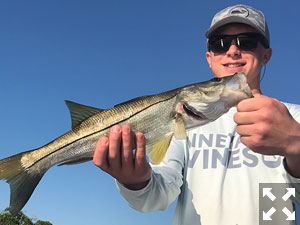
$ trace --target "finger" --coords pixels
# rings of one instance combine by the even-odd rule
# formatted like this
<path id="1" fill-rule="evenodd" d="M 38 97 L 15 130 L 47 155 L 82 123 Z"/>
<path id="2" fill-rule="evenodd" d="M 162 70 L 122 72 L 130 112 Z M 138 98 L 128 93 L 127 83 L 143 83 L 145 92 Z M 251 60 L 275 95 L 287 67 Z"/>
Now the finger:
<path id="1" fill-rule="evenodd" d="M 253 133 L 253 125 L 238 125 L 236 128 L 236 132 L 241 136 L 251 136 Z"/>
<path id="2" fill-rule="evenodd" d="M 122 152 L 121 156 L 122 164 L 122 169 L 128 170 L 128 171 L 132 170 L 134 166 L 133 163 L 133 153 L 132 132 L 130 126 L 126 125 L 125 124 L 122 128 Z"/>
<path id="3" fill-rule="evenodd" d="M 121 141 L 121 128 L 119 125 L 115 125 L 117 126 L 113 126 L 110 130 L 109 137 L 109 143 L 108 160 L 110 168 L 114 170 L 119 170 L 121 167 L 120 151 Z"/>
<path id="4" fill-rule="evenodd" d="M 240 112 L 247 112 L 256 111 L 260 109 L 263 106 L 264 98 L 262 95 L 256 96 L 257 97 L 247 99 L 240 101 L 237 105 L 237 111 Z"/>
<path id="5" fill-rule="evenodd" d="M 108 150 L 108 139 L 105 135 L 104 137 L 101 137 L 96 144 L 96 146 L 94 152 L 93 159 L 93 163 L 98 167 L 105 171 L 107 171 L 107 170 L 109 166 L 107 158 Z"/>
<path id="6" fill-rule="evenodd" d="M 240 139 L 241 142 L 250 149 L 252 149 L 252 145 L 251 147 L 250 144 L 253 138 L 250 136 L 242 136 Z"/>
<path id="7" fill-rule="evenodd" d="M 138 169 L 144 167 L 145 164 L 148 163 L 146 159 L 146 146 L 145 138 L 143 133 L 138 132 L 135 136 L 136 136 L 136 144 L 135 161 L 135 168 Z"/>
<path id="8" fill-rule="evenodd" d="M 246 146 L 254 152 L 259 153 L 266 155 L 269 155 L 270 153 L 270 152 L 269 148 L 261 147 L 265 144 L 261 142 L 260 141 L 260 140 L 252 136 L 244 136 L 240 138 L 240 141 Z M 275 155 L 274 151 L 271 151 L 273 155 Z M 260 151 L 263 150 L 263 152 Z"/>
<path id="9" fill-rule="evenodd" d="M 235 113 L 234 118 L 234 122 L 238 124 L 239 125 L 254 124 L 257 120 L 257 111 L 253 111 L 255 112 L 239 112 Z"/>

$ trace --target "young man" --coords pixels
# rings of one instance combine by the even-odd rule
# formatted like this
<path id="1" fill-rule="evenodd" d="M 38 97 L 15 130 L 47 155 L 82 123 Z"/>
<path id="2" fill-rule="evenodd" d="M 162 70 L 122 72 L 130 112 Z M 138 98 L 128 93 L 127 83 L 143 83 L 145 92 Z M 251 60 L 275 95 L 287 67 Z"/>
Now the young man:
<path id="1" fill-rule="evenodd" d="M 178 202 L 174 219 L 174 224 L 226 225 L 231 224 L 248 225 L 259 224 L 259 183 L 300 183 L 300 126 L 300 106 L 284 104 L 277 100 L 263 95 L 260 89 L 260 73 L 263 66 L 268 63 L 272 53 L 268 28 L 263 13 L 251 7 L 243 5 L 236 5 L 225 9 L 216 14 L 206 34 L 208 50 L 206 54 L 207 61 L 215 77 L 222 77 L 236 73 L 245 73 L 254 97 L 240 102 L 237 106 L 212 123 L 187 131 L 187 141 L 172 140 L 171 144 L 163 162 L 157 166 L 152 166 L 146 161 L 145 152 L 145 140 L 142 133 L 136 133 L 136 154 L 132 150 L 132 134 L 129 126 L 116 126 L 112 128 L 109 137 L 102 137 L 97 144 L 94 155 L 94 164 L 117 179 L 117 185 L 121 193 L 132 207 L 143 212 L 147 212 L 164 209 L 179 196 Z M 279 224 L 285 214 L 273 214 L 273 224 Z M 284 204 L 292 210 L 292 201 L 288 199 Z M 296 201 L 299 200 L 299 188 L 296 188 Z M 275 203 L 270 206 L 281 207 L 282 202 Z M 296 224 L 291 219 L 287 224 Z"/>

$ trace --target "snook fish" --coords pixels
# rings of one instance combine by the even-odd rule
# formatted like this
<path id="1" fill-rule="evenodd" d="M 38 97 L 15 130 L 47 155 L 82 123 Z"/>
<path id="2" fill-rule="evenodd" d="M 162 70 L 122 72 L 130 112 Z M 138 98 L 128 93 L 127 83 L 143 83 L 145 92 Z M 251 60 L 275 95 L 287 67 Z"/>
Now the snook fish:
<path id="1" fill-rule="evenodd" d="M 177 139 L 186 139 L 186 129 L 205 124 L 215 120 L 234 106 L 241 100 L 251 97 L 251 93 L 244 74 L 235 74 L 222 78 L 214 78 L 209 81 L 197 83 L 155 95 L 139 97 L 117 105 L 112 108 L 105 110 L 82 105 L 68 101 L 65 101 L 70 111 L 72 122 L 72 129 L 66 133 L 49 143 L 37 149 L 25 152 L 0 160 L 0 179 L 5 179 L 10 185 L 10 211 L 12 215 L 16 215 L 24 206 L 27 202 L 41 179 L 47 170 L 53 166 L 58 164 L 63 165 L 70 165 L 87 161 L 92 159 L 95 145 L 100 136 L 107 135 L 112 126 L 118 124 L 122 125 L 129 124 L 134 132 L 140 131 L 144 133 L 147 145 L 147 154 L 152 164 L 159 164 L 164 157 L 170 142 L 173 136 Z"/>

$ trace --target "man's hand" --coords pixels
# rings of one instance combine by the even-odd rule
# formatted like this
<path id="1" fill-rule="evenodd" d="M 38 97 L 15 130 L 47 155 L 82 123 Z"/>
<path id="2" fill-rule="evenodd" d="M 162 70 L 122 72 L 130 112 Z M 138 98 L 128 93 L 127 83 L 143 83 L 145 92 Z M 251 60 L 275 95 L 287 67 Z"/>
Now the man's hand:
<path id="1" fill-rule="evenodd" d="M 237 112 L 234 117 L 234 120 L 237 124 L 236 132 L 240 134 L 242 143 L 255 152 L 267 155 L 281 155 L 286 157 L 288 166 L 292 174 L 300 178 L 300 125 L 290 114 L 284 104 L 277 100 L 260 94 L 255 94 L 253 98 L 241 101 L 237 106 Z"/>
<path id="2" fill-rule="evenodd" d="M 139 132 L 140 133 L 133 134 L 129 125 L 125 125 L 121 127 L 118 125 L 112 127 L 107 138 L 106 136 L 100 138 L 96 145 L 93 161 L 95 165 L 101 169 L 106 172 L 130 189 L 135 190 L 141 189 L 147 185 L 151 177 L 152 170 L 150 164 L 147 162 L 146 157 L 145 138 L 143 134 Z M 135 154 L 133 151 L 133 146 L 136 146 Z M 135 136 L 136 144 L 133 143 L 134 139 L 134 134 Z"/>

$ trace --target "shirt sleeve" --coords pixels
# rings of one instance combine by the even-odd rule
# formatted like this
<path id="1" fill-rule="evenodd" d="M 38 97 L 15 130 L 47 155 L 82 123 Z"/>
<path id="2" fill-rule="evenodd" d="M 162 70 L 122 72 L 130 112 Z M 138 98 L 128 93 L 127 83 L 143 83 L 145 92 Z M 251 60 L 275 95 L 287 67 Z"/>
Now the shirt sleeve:
<path id="1" fill-rule="evenodd" d="M 122 196 L 124 197 L 130 206 L 138 211 L 143 212 L 152 212 L 158 210 L 165 210 L 177 197 L 180 193 L 180 189 L 183 183 L 182 178 L 183 180 L 182 172 L 184 165 L 184 153 L 185 141 L 178 141 L 173 138 L 163 161 L 158 165 L 152 165 L 152 176 L 149 182 L 146 187 L 140 190 L 132 190 L 128 189 L 123 185 L 120 182 L 116 181 L 117 187 Z"/>
<path id="2" fill-rule="evenodd" d="M 288 185 L 291 188 L 295 188 L 296 195 L 294 199 L 294 203 L 300 205 L 300 179 L 295 177 L 289 172 L 286 161 L 286 158 L 284 158 L 283 161 L 283 165 L 286 172 L 286 177 Z M 299 105 L 289 104 L 287 103 L 286 105 L 289 111 L 295 120 L 299 123 L 300 123 L 300 107 Z"/>
<path id="3" fill-rule="evenodd" d="M 293 201 L 298 205 L 300 205 L 300 179 L 293 176 L 292 176 L 288 170 L 286 160 L 286 158 L 284 158 L 283 161 L 283 165 L 285 169 L 286 172 L 287 184 L 290 188 L 295 188 L 295 197 Z"/>

